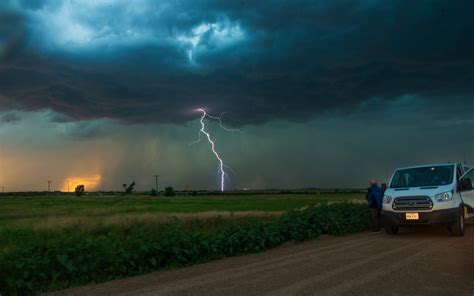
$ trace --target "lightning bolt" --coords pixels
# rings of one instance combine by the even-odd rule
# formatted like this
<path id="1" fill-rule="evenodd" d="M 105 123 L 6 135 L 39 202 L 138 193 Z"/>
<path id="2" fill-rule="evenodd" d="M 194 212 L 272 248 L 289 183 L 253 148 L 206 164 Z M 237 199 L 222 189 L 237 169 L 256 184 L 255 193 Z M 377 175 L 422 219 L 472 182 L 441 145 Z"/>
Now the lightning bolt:
<path id="1" fill-rule="evenodd" d="M 222 159 L 216 150 L 215 143 L 212 139 L 209 132 L 206 129 L 205 121 L 206 117 L 212 119 L 219 121 L 219 126 L 224 130 L 230 132 L 237 132 L 244 136 L 244 132 L 236 129 L 231 129 L 224 126 L 222 122 L 222 116 L 226 113 L 222 113 L 219 117 L 209 115 L 204 109 L 200 108 L 196 111 L 198 111 L 202 113 L 200 120 L 201 128 L 198 136 L 198 140 L 192 142 L 190 145 L 196 144 L 201 142 L 201 133 L 205 135 L 207 139 L 211 146 L 212 151 L 219 163 L 218 168 L 218 172 L 220 176 L 220 183 L 221 191 L 224 191 L 225 187 L 225 178 L 228 177 L 226 172 L 224 168 L 228 168 L 231 172 L 232 170 L 229 166 L 225 165 Z"/>
<path id="2" fill-rule="evenodd" d="M 222 122 L 222 118 L 226 112 L 223 112 L 219 117 L 215 116 L 212 116 L 208 114 L 206 114 L 207 117 L 213 119 L 217 120 L 219 123 L 219 125 L 223 130 L 234 133 L 235 132 L 240 133 L 242 137 L 243 136 L 245 135 L 245 132 L 238 129 L 231 129 L 224 126 Z"/>

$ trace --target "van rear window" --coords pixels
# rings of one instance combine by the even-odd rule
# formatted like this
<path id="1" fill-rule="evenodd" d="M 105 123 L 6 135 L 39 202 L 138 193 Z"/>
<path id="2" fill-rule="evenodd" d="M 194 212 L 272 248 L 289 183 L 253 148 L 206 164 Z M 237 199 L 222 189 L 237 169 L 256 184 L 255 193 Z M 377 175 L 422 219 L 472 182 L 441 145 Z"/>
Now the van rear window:
<path id="1" fill-rule="evenodd" d="M 441 166 L 435 166 L 421 167 L 398 170 L 395 173 L 389 188 L 423 187 L 430 186 L 440 186 L 450 184 L 453 182 L 453 173 L 454 165 L 443 165 Z"/>

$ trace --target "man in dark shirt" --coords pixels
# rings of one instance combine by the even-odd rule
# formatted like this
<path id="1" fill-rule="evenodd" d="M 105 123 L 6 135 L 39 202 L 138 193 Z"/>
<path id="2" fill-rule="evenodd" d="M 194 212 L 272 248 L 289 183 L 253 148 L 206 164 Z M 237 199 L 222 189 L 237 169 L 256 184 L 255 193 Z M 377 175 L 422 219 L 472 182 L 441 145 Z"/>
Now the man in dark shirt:
<path id="1" fill-rule="evenodd" d="M 383 195 L 381 190 L 378 186 L 376 180 L 372 179 L 371 181 L 370 179 L 369 185 L 368 192 L 366 196 L 368 205 L 371 211 L 372 216 L 373 220 L 373 232 L 377 232 L 381 231 L 381 217 L 380 213 L 382 205 Z"/>

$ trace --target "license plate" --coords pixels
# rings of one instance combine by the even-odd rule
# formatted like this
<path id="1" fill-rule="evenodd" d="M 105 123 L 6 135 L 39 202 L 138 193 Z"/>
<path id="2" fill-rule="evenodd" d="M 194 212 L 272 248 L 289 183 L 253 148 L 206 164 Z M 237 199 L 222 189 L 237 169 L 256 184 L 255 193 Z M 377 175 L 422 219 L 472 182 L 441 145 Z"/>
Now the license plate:
<path id="1" fill-rule="evenodd" d="M 418 220 L 419 218 L 419 214 L 417 213 L 406 213 L 406 220 Z"/>

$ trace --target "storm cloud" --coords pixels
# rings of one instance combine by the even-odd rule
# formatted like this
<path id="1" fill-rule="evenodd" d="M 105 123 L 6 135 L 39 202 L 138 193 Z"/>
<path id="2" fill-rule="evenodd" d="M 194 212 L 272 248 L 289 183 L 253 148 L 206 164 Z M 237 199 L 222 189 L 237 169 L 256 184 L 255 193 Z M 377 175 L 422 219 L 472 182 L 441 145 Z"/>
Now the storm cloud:
<path id="1" fill-rule="evenodd" d="M 455 161 L 473 163 L 474 140 L 471 136 L 474 125 L 474 2 L 438 0 L 403 1 L 349 0 L 292 1 L 90 0 L 2 0 L 0 4 L 0 184 L 9 191 L 44 190 L 51 179 L 55 189 L 63 189 L 68 180 L 89 181 L 88 190 L 122 190 L 122 184 L 136 181 L 138 190 L 149 190 L 155 186 L 154 174 L 161 174 L 160 184 L 182 189 L 186 183 L 193 189 L 219 189 L 216 171 L 217 162 L 206 141 L 189 146 L 198 137 L 200 125 L 198 108 L 204 108 L 214 116 L 225 112 L 223 124 L 244 130 L 246 136 L 223 131 L 215 119 L 207 122 L 218 151 L 230 168 L 225 188 L 363 187 L 370 177 L 386 182 L 394 168 L 406 165 Z"/>
<path id="2" fill-rule="evenodd" d="M 474 6 L 472 1 L 187 1 L 134 1 L 116 0 L 89 1 L 7 0 L 0 3 L 0 102 L 2 111 L 51 109 L 71 120 L 83 121 L 104 118 L 117 119 L 125 123 L 184 123 L 196 117 L 194 108 L 205 107 L 216 113 L 231 112 L 234 125 L 259 124 L 279 119 L 301 122 L 308 121 L 328 113 L 349 114 L 368 104 L 389 105 L 405 95 L 415 96 L 428 105 L 459 104 L 461 110 L 473 109 L 474 82 Z M 90 133 L 95 134 L 97 129 L 91 128 Z"/>

